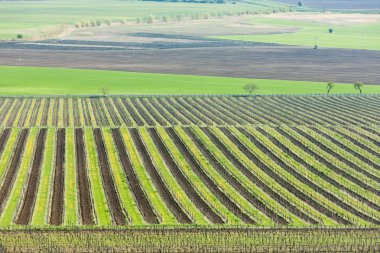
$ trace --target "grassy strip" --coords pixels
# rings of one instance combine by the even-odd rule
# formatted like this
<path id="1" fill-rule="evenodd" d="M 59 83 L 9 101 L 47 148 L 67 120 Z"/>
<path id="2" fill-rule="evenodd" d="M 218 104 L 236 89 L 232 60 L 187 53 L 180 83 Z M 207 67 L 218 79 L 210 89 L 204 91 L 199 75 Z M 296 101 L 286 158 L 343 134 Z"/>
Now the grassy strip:
<path id="1" fill-rule="evenodd" d="M 65 212 L 65 225 L 73 225 L 78 224 L 78 217 L 79 209 L 78 205 L 77 184 L 76 173 L 75 156 L 76 158 L 75 151 L 74 128 L 66 128 L 66 155 L 65 160 L 66 158 L 65 165 L 65 202 L 64 200 L 65 206 L 64 208 Z"/>
<path id="2" fill-rule="evenodd" d="M 64 100 L 63 98 L 59 98 L 59 106 L 57 114 L 58 112 L 58 127 L 64 127 L 64 111 L 63 113 L 64 107 Z"/>
<path id="3" fill-rule="evenodd" d="M 36 126 L 41 126 L 42 116 L 43 118 L 43 112 L 45 105 L 47 99 L 46 98 L 42 98 L 41 101 L 40 107 L 38 112 L 37 115 Z"/>
<path id="4" fill-rule="evenodd" d="M 47 218 L 49 217 L 51 189 L 52 187 L 52 179 L 54 174 L 53 167 L 54 169 L 55 153 L 55 140 L 56 142 L 55 133 L 56 133 L 55 129 L 48 129 L 44 158 L 41 173 L 41 177 L 36 199 L 35 207 L 32 218 L 31 224 L 39 226 L 39 225 L 43 225 L 47 223 Z"/>
<path id="5" fill-rule="evenodd" d="M 103 188 L 103 184 L 100 171 L 97 154 L 96 146 L 92 130 L 91 128 L 86 128 L 85 131 L 86 146 L 88 166 L 88 171 L 90 180 L 90 184 L 92 192 L 94 206 L 97 219 L 97 224 L 101 226 L 104 225 L 108 225 L 112 224 L 112 217 L 111 217 L 105 193 Z"/>
<path id="6" fill-rule="evenodd" d="M 208 221 L 198 209 L 194 205 L 171 173 L 158 151 L 153 141 L 150 137 L 146 129 L 147 128 L 141 128 L 140 131 L 141 136 L 147 147 L 163 179 L 170 188 L 170 189 L 173 194 L 175 198 L 179 203 L 182 208 L 183 206 L 187 213 L 189 213 L 194 222 L 198 224 L 208 224 Z"/>
<path id="7" fill-rule="evenodd" d="M 54 110 L 55 105 L 56 101 L 56 99 L 52 98 L 50 98 L 50 102 L 48 112 L 47 118 L 48 116 L 47 122 L 47 126 L 53 126 Z"/>
<path id="8" fill-rule="evenodd" d="M 66 69 L 62 68 L 28 67 L 16 67 L 0 66 L 0 93 L 6 95 L 40 95 L 59 94 L 63 95 L 72 94 L 100 94 L 99 90 L 106 84 L 110 91 L 110 94 L 222 94 L 240 94 L 245 92 L 242 86 L 253 82 L 257 84 L 259 88 L 256 93 L 261 94 L 326 94 L 326 82 L 321 82 L 256 79 L 185 75 L 141 73 L 133 72 L 124 72 L 97 70 Z M 357 93 L 352 84 L 335 84 L 334 89 L 331 91 L 335 94 L 343 93 Z M 369 85 L 363 88 L 363 93 L 380 93 L 380 86 L 373 85 Z"/>
<path id="9" fill-rule="evenodd" d="M 114 103 L 112 99 L 113 98 L 105 98 L 108 102 L 111 107 L 113 108 L 114 112 L 114 113 L 118 119 L 120 123 L 120 125 L 124 125 L 124 121 L 121 116 L 120 113 Z M 108 113 L 110 113 L 109 111 Z"/>
<path id="10" fill-rule="evenodd" d="M 14 108 L 17 104 L 17 101 L 12 99 L 13 100 L 8 101 L 11 102 L 13 101 L 13 103 L 6 114 L 3 121 L 2 122 L 2 127 L 6 127 L 7 125 L 7 123 L 11 115 Z"/>
<path id="11" fill-rule="evenodd" d="M 30 122 L 34 109 L 34 108 L 36 105 L 36 103 L 37 99 L 32 99 L 31 105 L 29 110 L 28 110 L 25 122 L 23 125 L 25 127 L 30 127 Z"/>
<path id="12" fill-rule="evenodd" d="M 7 144 L 6 143 L 5 148 L 0 160 L 0 179 L 1 179 L 5 176 L 4 173 L 6 170 L 12 156 L 17 140 L 20 130 L 19 128 L 14 128 L 11 132 L 10 136 L 9 136 Z M 1 185 L 1 180 L 0 183 Z"/>
<path id="13" fill-rule="evenodd" d="M 118 157 L 118 153 L 114 144 L 111 132 L 109 128 L 103 130 L 103 136 L 105 143 L 114 180 L 115 180 L 116 188 L 119 192 L 121 202 L 122 200 L 122 205 L 126 209 L 127 213 L 133 224 L 140 225 L 145 224 L 144 219 L 138 208 L 135 200 L 130 189 L 129 188 L 129 184 L 127 183 L 127 179 L 125 175 Z"/>
<path id="14" fill-rule="evenodd" d="M 152 182 L 149 175 L 145 169 L 142 161 L 135 147 L 131 136 L 129 132 L 126 128 L 121 128 L 121 132 L 123 136 L 125 143 L 137 176 L 138 177 L 143 189 L 144 189 L 156 212 L 161 220 L 161 223 L 166 224 L 174 224 L 178 222 L 175 217 L 168 208 L 157 191 Z"/>
<path id="15" fill-rule="evenodd" d="M 74 126 L 74 115 L 73 104 L 73 100 L 72 98 L 68 98 L 68 107 L 69 123 L 68 121 L 69 125 L 70 126 Z"/>
<path id="16" fill-rule="evenodd" d="M 23 114 L 24 114 L 24 110 L 28 110 L 26 109 L 28 104 L 28 99 L 23 99 L 20 107 L 16 113 L 16 115 L 14 119 L 13 125 L 11 126 L 16 127 L 18 127 L 18 124 Z"/>
<path id="17" fill-rule="evenodd" d="M 84 113 L 85 113 L 84 110 L 81 99 L 79 99 L 77 100 L 78 104 L 78 108 L 80 119 L 80 125 L 82 126 L 86 126 L 85 118 Z"/>
<path id="18" fill-rule="evenodd" d="M 29 135 L 24 151 L 18 172 L 8 200 L 3 212 L 0 218 L 0 226 L 7 226 L 12 224 L 14 218 L 17 213 L 17 210 L 21 200 L 22 200 L 24 188 L 28 178 L 29 169 L 33 159 L 34 151 L 38 133 L 39 130 L 36 128 L 31 128 Z"/>
<path id="19" fill-rule="evenodd" d="M 114 126 L 114 123 L 111 117 L 107 107 L 106 107 L 104 99 L 105 99 L 107 98 L 102 98 L 100 99 L 99 100 L 99 105 L 102 107 L 105 114 L 108 122 L 109 122 L 108 125 L 110 126 Z"/>
<path id="20" fill-rule="evenodd" d="M 89 112 L 90 118 L 90 122 L 92 127 L 98 126 L 97 122 L 96 121 L 95 114 L 94 116 L 95 112 L 92 107 L 91 100 L 88 98 L 84 99 L 87 100 L 84 102 L 87 102 L 87 108 Z"/>

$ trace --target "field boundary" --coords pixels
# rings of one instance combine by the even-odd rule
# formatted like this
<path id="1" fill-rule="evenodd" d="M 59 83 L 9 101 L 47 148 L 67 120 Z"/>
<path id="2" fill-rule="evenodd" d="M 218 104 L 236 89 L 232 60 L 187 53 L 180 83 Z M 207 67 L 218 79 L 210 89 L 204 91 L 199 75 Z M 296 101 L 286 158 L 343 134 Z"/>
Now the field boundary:
<path id="1" fill-rule="evenodd" d="M 73 94 L 67 95 L 58 94 L 46 95 L 0 95 L 0 99 L 13 98 L 21 98 L 25 99 L 32 98 L 30 99 L 41 98 L 153 98 L 188 97 L 379 97 L 380 93 L 360 94 L 347 93 L 327 94 L 318 93 L 312 94 L 305 93 L 303 94 L 247 94 L 241 94 L 237 93 L 235 94 L 110 94 L 106 95 L 92 94 L 88 94 L 80 95 L 82 94 L 71 95 Z"/>

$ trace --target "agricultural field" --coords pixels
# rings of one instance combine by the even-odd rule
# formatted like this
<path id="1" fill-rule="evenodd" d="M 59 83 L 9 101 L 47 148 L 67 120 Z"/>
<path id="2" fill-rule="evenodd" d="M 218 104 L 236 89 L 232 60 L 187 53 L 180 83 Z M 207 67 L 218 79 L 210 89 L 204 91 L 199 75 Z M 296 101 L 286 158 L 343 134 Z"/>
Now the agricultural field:
<path id="1" fill-rule="evenodd" d="M 0 66 L 0 95 L 39 96 L 64 95 L 68 96 L 73 95 L 81 95 L 85 96 L 94 95 L 103 95 L 103 89 L 108 94 L 149 94 L 154 95 L 171 94 L 175 95 L 198 94 L 241 94 L 245 92 L 243 88 L 246 83 L 256 83 L 258 88 L 255 94 L 323 94 L 327 92 L 326 85 L 329 79 L 325 82 L 280 80 L 224 77 L 191 75 L 166 74 L 131 72 L 75 69 Z M 362 92 L 366 94 L 376 94 L 380 93 L 380 86 L 375 84 L 380 84 L 380 75 L 376 71 L 369 75 L 363 70 L 363 76 L 353 75 L 355 79 L 350 79 L 352 83 L 336 83 L 331 93 L 338 94 L 354 94 L 359 92 L 354 89 L 353 82 L 362 81 L 366 84 Z M 374 69 L 380 67 L 379 63 L 373 62 L 370 67 Z M 373 82 L 367 82 L 361 78 L 365 76 Z"/>
<path id="2" fill-rule="evenodd" d="M 234 252 L 380 252 L 380 71 L 380 31 L 379 4 L 373 0 L 306 0 L 301 2 L 282 0 L 68 0 L 0 0 L 0 252 Z"/>
<path id="3" fill-rule="evenodd" d="M 225 4 L 170 3 L 165 2 L 133 1 L 128 0 L 124 1 L 103 1 L 99 0 L 91 1 L 86 0 L 74 1 L 59 1 L 52 0 L 48 1 L 0 1 L 0 40 L 7 40 L 16 39 L 18 35 L 22 35 L 22 39 L 38 39 L 50 37 L 54 35 L 64 34 L 75 28 L 84 27 L 106 26 L 117 25 L 134 24 L 142 22 L 146 22 L 150 23 L 159 20 L 204 19 L 214 16 L 232 15 L 244 13 L 260 13 L 276 11 L 286 11 L 290 9 L 287 5 L 267 0 L 260 0 L 238 1 L 238 4 L 233 4 L 229 1 Z"/>
<path id="4" fill-rule="evenodd" d="M 53 226 L 97 226 L 107 228 L 115 226 L 158 224 L 170 226 L 190 224 L 197 225 L 219 224 L 234 225 L 254 225 L 258 227 L 288 226 L 295 227 L 372 227 L 380 225 L 379 151 L 380 133 L 378 126 L 380 100 L 377 95 L 353 96 L 234 96 L 207 97 L 193 96 L 144 97 L 1 99 L 2 130 L 0 140 L 1 171 L 0 226 L 18 228 L 21 224 L 38 227 Z"/>
<path id="5" fill-rule="evenodd" d="M 219 36 L 216 38 L 248 41 L 272 43 L 280 44 L 312 47 L 316 45 L 323 48 L 342 48 L 355 49 L 380 50 L 380 18 L 378 14 L 344 14 L 311 12 L 313 13 L 295 13 L 275 14 L 255 17 L 250 21 L 254 24 L 259 25 L 272 26 L 285 28 L 283 32 L 279 32 L 271 34 L 238 35 L 224 36 Z M 329 29 L 333 29 L 330 34 Z"/>

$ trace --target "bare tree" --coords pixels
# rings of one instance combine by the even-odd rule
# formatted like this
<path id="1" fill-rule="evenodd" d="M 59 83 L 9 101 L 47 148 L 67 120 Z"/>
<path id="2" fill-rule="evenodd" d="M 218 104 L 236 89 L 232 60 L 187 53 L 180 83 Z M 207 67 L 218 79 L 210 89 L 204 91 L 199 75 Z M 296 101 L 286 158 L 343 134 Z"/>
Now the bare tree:
<path id="1" fill-rule="evenodd" d="M 327 83 L 327 94 L 330 94 L 330 92 L 334 87 L 335 83 L 334 85 L 334 82 L 331 81 Z"/>
<path id="2" fill-rule="evenodd" d="M 102 97 L 106 97 L 107 96 L 109 92 L 109 88 L 105 87 L 103 87 L 100 89 L 100 93 L 104 96 Z"/>
<path id="3" fill-rule="evenodd" d="M 359 91 L 360 94 L 362 94 L 362 89 L 364 85 L 364 83 L 362 82 L 356 82 L 354 85 L 354 89 Z"/>
<path id="4" fill-rule="evenodd" d="M 258 88 L 256 84 L 254 83 L 250 83 L 252 84 L 247 84 L 243 87 L 246 92 L 250 94 L 251 94 L 257 90 Z"/>

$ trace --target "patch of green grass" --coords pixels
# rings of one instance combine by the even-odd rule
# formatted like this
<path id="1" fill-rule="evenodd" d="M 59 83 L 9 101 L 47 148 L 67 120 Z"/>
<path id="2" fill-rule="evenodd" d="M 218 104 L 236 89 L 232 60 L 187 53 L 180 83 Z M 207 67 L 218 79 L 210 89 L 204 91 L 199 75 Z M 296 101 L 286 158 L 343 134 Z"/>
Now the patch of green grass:
<path id="1" fill-rule="evenodd" d="M 319 47 L 336 48 L 361 49 L 374 50 L 380 50 L 380 22 L 376 23 L 356 25 L 332 25 L 314 22 L 286 20 L 267 16 L 269 17 L 256 17 L 252 19 L 252 23 L 259 25 L 264 25 L 286 27 L 292 27 L 297 28 L 297 32 L 260 35 L 246 35 L 218 36 L 217 38 L 236 40 L 252 41 L 270 43 L 314 47 L 316 42 Z M 329 28 L 333 28 L 333 33 L 329 33 Z"/>
<path id="2" fill-rule="evenodd" d="M 0 94 L 5 95 L 50 95 L 55 94 L 59 95 L 90 94 L 101 94 L 101 90 L 104 86 L 108 89 L 110 94 L 239 94 L 244 93 L 243 86 L 252 82 L 256 83 L 258 87 L 257 94 L 315 94 L 326 93 L 326 87 L 327 83 L 323 82 L 276 80 L 218 77 L 145 73 L 71 69 L 53 68 L 21 67 L 8 67 L 2 66 L 0 69 Z M 349 84 L 336 84 L 330 93 L 357 93 L 353 86 Z M 380 93 L 380 86 L 374 85 L 368 85 L 363 87 L 363 93 Z M 353 83 L 361 80 L 352 80 Z"/>
<path id="3" fill-rule="evenodd" d="M 66 148 L 65 146 L 66 152 L 66 157 L 65 165 L 66 163 L 65 176 L 65 225 L 69 225 L 72 226 L 78 224 L 78 214 L 79 216 L 77 193 L 77 183 L 75 155 L 75 151 L 74 128 L 66 128 Z"/>

